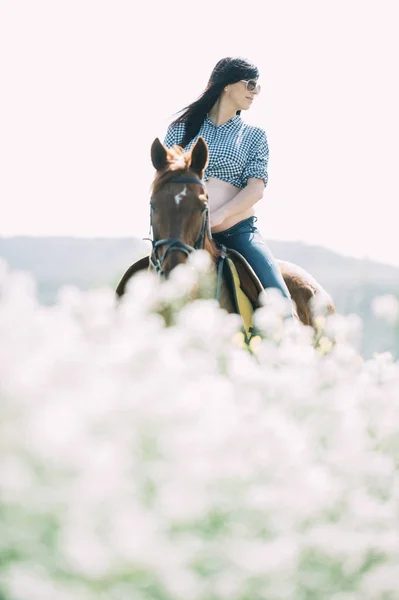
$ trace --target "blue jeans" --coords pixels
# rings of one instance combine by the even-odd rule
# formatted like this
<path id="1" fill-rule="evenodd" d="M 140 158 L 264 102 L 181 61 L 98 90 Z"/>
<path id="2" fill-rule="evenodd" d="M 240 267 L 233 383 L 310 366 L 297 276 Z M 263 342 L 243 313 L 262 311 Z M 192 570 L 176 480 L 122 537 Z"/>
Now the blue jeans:
<path id="1" fill-rule="evenodd" d="M 273 287 L 279 289 L 284 297 L 291 299 L 291 296 L 277 263 L 255 224 L 257 217 L 252 216 L 239 222 L 235 225 L 223 231 L 212 234 L 213 239 L 218 243 L 238 251 L 244 257 L 254 270 L 261 282 L 264 288 Z"/>

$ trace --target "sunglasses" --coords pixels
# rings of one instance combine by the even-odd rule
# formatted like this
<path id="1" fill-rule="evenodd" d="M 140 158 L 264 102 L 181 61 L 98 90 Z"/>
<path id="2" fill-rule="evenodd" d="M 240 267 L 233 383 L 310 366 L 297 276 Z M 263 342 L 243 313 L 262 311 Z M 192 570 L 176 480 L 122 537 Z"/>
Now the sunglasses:
<path id="1" fill-rule="evenodd" d="M 246 89 L 251 92 L 253 91 L 257 91 L 255 92 L 258 93 L 261 91 L 261 87 L 254 78 L 249 80 L 239 80 L 246 83 Z"/>

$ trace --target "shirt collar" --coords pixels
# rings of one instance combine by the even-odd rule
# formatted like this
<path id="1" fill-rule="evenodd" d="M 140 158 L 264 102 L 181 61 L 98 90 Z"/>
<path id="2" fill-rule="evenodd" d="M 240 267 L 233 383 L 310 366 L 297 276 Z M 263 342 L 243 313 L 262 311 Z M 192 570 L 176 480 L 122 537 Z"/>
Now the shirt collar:
<path id="1" fill-rule="evenodd" d="M 217 126 L 213 123 L 213 121 L 209 118 L 208 113 L 206 113 L 205 120 L 209 124 L 217 129 L 226 128 L 241 121 L 241 118 L 239 114 L 236 115 L 226 122 L 221 125 Z"/>

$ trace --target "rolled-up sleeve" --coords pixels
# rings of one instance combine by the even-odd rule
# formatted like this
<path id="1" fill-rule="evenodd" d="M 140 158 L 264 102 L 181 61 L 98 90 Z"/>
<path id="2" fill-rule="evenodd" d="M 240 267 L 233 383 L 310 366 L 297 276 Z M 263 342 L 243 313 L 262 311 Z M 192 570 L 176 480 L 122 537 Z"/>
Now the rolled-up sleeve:
<path id="1" fill-rule="evenodd" d="M 249 155 L 248 160 L 245 166 L 242 177 L 244 186 L 247 185 L 248 178 L 258 178 L 263 180 L 266 188 L 268 181 L 268 167 L 269 151 L 266 133 L 263 129 L 258 129 L 254 145 Z"/>

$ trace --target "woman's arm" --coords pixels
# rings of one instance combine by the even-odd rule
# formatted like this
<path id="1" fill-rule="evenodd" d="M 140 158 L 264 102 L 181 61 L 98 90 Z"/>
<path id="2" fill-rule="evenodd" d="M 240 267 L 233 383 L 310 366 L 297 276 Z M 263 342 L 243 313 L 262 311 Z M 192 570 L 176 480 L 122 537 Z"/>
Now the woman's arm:
<path id="1" fill-rule="evenodd" d="M 265 187 L 263 179 L 253 178 L 249 178 L 246 187 L 239 192 L 236 196 L 212 213 L 211 210 L 211 226 L 216 226 L 231 217 L 247 210 L 257 203 L 263 196 Z"/>
<path id="2" fill-rule="evenodd" d="M 243 182 L 245 186 L 236 196 L 216 210 L 211 219 L 212 226 L 217 226 L 227 219 L 235 215 L 246 211 L 259 201 L 263 196 L 265 188 L 268 182 L 268 167 L 269 151 L 267 139 L 265 131 L 260 128 L 256 128 L 256 141 L 243 171 Z"/>

